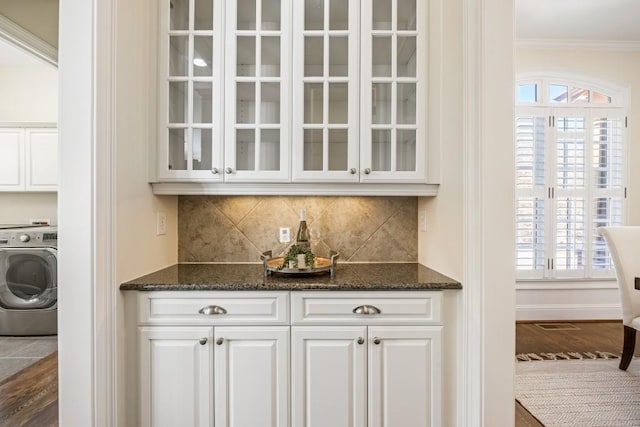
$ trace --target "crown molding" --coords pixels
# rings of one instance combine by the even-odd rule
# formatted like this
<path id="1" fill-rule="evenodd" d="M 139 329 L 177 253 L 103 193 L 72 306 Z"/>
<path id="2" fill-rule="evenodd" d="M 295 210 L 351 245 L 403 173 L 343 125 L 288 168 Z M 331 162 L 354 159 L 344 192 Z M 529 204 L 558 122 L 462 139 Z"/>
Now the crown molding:
<path id="1" fill-rule="evenodd" d="M 0 14 L 0 38 L 1 38 L 15 45 L 19 48 L 35 56 L 39 59 L 50 65 L 57 67 L 58 63 L 58 50 L 56 48 L 12 21 L 4 16 Z"/>
<path id="2" fill-rule="evenodd" d="M 594 51 L 640 51 L 640 41 L 586 40 L 552 39 L 516 39 L 516 48 L 556 49 L 587 50 Z"/>

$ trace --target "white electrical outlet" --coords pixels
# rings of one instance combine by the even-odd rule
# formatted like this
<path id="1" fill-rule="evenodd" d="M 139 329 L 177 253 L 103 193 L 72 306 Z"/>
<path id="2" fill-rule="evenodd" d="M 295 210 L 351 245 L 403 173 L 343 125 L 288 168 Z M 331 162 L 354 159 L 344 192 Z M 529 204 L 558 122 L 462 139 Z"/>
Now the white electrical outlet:
<path id="1" fill-rule="evenodd" d="M 166 213 L 164 212 L 157 212 L 156 215 L 156 235 L 165 235 L 166 233 L 167 220 Z"/>
<path id="2" fill-rule="evenodd" d="M 290 228 L 288 227 L 280 227 L 279 232 L 279 241 L 282 243 L 287 243 L 291 241 L 291 235 Z"/>
<path id="3" fill-rule="evenodd" d="M 423 210 L 423 211 L 420 212 L 419 219 L 419 231 L 422 232 L 426 232 L 427 230 L 427 212 Z"/>

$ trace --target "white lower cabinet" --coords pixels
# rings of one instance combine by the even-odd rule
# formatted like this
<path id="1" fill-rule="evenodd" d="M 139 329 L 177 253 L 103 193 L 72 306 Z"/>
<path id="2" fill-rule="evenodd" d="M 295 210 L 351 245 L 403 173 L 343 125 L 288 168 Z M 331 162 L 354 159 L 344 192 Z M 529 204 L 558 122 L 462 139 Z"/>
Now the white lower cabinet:
<path id="1" fill-rule="evenodd" d="M 440 426 L 440 326 L 368 326 L 330 326 L 326 327 L 310 326 L 293 326 L 292 331 L 293 425 L 303 427 L 396 427 Z"/>
<path id="2" fill-rule="evenodd" d="M 441 382 L 440 374 L 441 370 L 441 326 L 393 327 L 372 326 L 368 330 L 368 427 L 392 427 L 399 426 L 406 427 L 441 426 L 440 404 Z"/>
<path id="3" fill-rule="evenodd" d="M 137 294 L 137 320 L 139 332 L 139 425 L 146 427 L 289 427 L 290 412 L 289 399 L 290 345 L 289 292 L 204 292 L 146 292 Z"/>
<path id="4" fill-rule="evenodd" d="M 366 326 L 357 326 L 299 327 L 293 326 L 292 331 L 292 366 L 293 426 L 320 427 L 326 426 L 339 427 L 366 427 Z"/>
<path id="5" fill-rule="evenodd" d="M 214 388 L 215 426 L 234 427 L 264 426 L 275 427 L 289 427 L 289 338 L 290 328 L 286 326 L 264 327 L 215 327 L 214 374 L 215 383 Z"/>
<path id="6" fill-rule="evenodd" d="M 213 339 L 213 327 L 176 327 L 154 326 L 139 328 L 140 350 L 140 412 L 141 426 L 168 427 L 181 426 L 208 427 L 213 425 L 213 349 L 210 343 Z"/>
<path id="7" fill-rule="evenodd" d="M 140 373 L 139 402 L 140 425 L 144 427 L 214 427 L 441 427 L 441 292 L 292 292 L 290 298 L 289 292 L 156 292 L 138 293 L 139 369 Z"/>

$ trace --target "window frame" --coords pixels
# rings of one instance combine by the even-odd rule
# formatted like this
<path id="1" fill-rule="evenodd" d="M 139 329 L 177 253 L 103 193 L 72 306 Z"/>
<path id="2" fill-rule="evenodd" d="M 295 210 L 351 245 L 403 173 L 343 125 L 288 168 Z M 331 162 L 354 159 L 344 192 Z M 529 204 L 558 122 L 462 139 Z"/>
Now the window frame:
<path id="1" fill-rule="evenodd" d="M 520 251 L 515 247 L 516 276 L 518 280 L 533 280 L 550 281 L 567 280 L 578 281 L 616 277 L 612 266 L 610 269 L 593 268 L 594 239 L 596 231 L 593 224 L 597 219 L 594 213 L 594 203 L 599 192 L 607 196 L 621 199 L 621 225 L 627 223 L 629 204 L 627 196 L 627 190 L 629 186 L 629 130 L 627 121 L 629 90 L 624 88 L 572 76 L 522 74 L 517 77 L 515 90 L 514 149 L 518 148 L 519 117 L 542 117 L 544 121 L 544 184 L 543 189 L 533 183 L 531 188 L 518 188 L 516 182 L 516 200 L 518 204 L 514 208 L 514 214 L 518 216 L 519 200 L 526 197 L 542 199 L 544 203 L 542 226 L 544 238 L 542 268 L 519 269 L 517 257 Z M 599 191 L 594 182 L 593 169 L 593 136 L 594 119 L 601 115 L 608 117 L 612 116 L 622 120 L 622 180 L 620 188 Z M 558 194 L 572 195 L 583 199 L 584 228 L 583 239 L 587 259 L 582 268 L 573 270 L 560 270 L 553 268 L 551 262 L 555 262 L 557 247 L 557 228 L 559 223 L 556 216 L 558 203 Z M 556 118 L 566 114 L 584 116 L 584 153 L 582 158 L 584 174 L 584 186 L 576 190 L 557 190 L 557 150 L 558 134 Z M 567 86 L 567 94 L 574 88 L 590 90 L 589 102 L 577 103 L 566 102 L 562 103 L 550 102 L 550 87 L 554 84 Z M 518 102 L 519 85 L 536 84 L 536 102 Z M 592 91 L 610 97 L 610 103 L 592 102 Z M 534 263 L 537 258 L 534 254 L 531 259 Z M 536 250 L 536 245 L 532 244 L 531 250 Z M 517 233 L 519 224 L 516 217 Z"/>

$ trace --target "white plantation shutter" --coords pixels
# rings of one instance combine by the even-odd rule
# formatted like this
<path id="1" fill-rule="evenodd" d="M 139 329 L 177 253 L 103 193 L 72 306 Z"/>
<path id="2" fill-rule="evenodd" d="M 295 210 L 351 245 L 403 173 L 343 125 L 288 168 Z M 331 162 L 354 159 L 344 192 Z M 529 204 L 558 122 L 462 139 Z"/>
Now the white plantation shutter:
<path id="1" fill-rule="evenodd" d="M 575 104 L 558 108 L 542 107 L 517 107 L 515 120 L 516 206 L 516 266 L 519 278 L 567 278 L 610 277 L 614 275 L 612 262 L 606 244 L 597 232 L 597 227 L 625 224 L 626 195 L 625 182 L 625 152 L 626 124 L 623 110 L 603 107 L 577 108 Z"/>
<path id="2" fill-rule="evenodd" d="M 524 110 L 516 118 L 516 255 L 516 268 L 525 276 L 535 278 L 543 277 L 545 262 L 545 228 L 544 224 L 545 216 L 545 155 L 546 117 L 538 114 L 536 109 Z"/>
<path id="3" fill-rule="evenodd" d="M 555 270 L 556 276 L 571 277 L 584 275 L 585 261 L 585 197 L 587 166 L 587 121 L 584 109 L 576 110 L 563 109 L 561 115 L 553 116 L 555 120 L 554 132 L 550 133 L 554 142 L 555 163 L 552 195 L 554 204 L 555 242 L 552 255 L 553 259 L 552 269 Z"/>
<path id="4" fill-rule="evenodd" d="M 601 236 L 596 231 L 597 227 L 624 224 L 625 181 L 624 176 L 625 165 L 624 144 L 625 119 L 619 111 L 600 109 L 593 112 L 591 120 L 592 126 L 590 143 L 592 156 L 591 161 L 591 227 L 591 255 L 590 262 L 591 276 L 608 276 L 613 274 L 613 264 L 606 244 Z"/>

